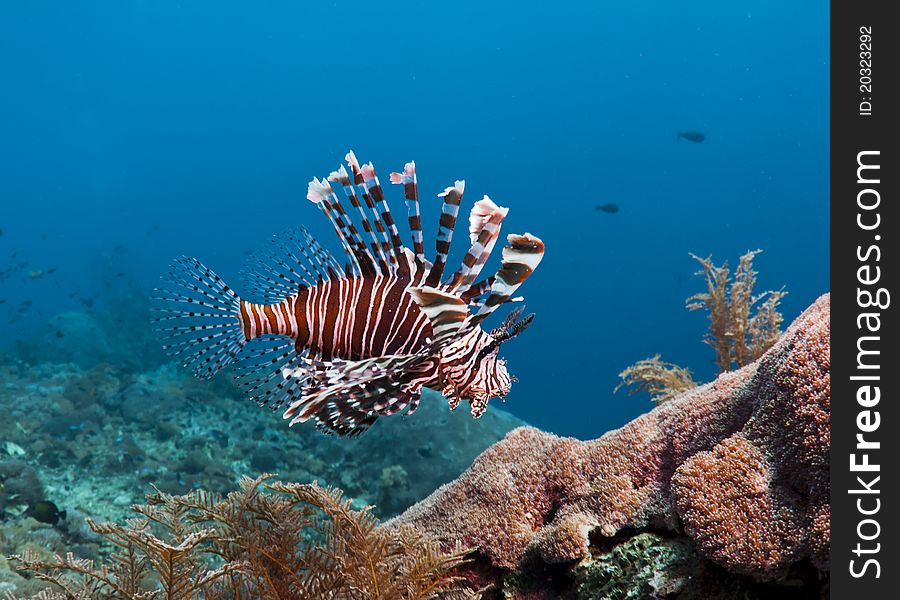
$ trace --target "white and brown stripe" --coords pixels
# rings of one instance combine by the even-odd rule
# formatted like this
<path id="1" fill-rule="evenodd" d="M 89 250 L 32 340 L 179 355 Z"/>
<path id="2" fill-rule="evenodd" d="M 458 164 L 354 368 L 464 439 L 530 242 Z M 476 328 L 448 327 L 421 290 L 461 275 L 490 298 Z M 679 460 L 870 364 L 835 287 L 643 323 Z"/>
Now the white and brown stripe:
<path id="1" fill-rule="evenodd" d="M 407 292 L 413 280 L 392 275 L 376 275 L 362 278 L 338 278 L 322 281 L 274 304 L 257 304 L 241 300 L 241 321 L 246 340 L 273 334 L 287 336 L 295 340 L 297 348 L 308 351 L 310 357 L 327 361 L 336 358 L 353 361 L 376 356 L 415 353 L 425 347 L 434 336 L 428 316 L 418 308 L 413 296 Z"/>
<path id="2" fill-rule="evenodd" d="M 408 221 L 413 243 L 413 252 L 418 263 L 424 264 L 425 260 L 424 253 L 424 244 L 420 212 L 418 195 L 417 179 L 414 160 L 405 165 L 402 173 L 393 172 L 390 176 L 391 184 L 402 184 L 404 188 L 404 193 L 408 209 Z"/>
<path id="3" fill-rule="evenodd" d="M 512 295 L 534 271 L 542 260 L 544 249 L 544 244 L 540 239 L 527 233 L 523 235 L 511 234 L 506 238 L 509 244 L 503 248 L 503 257 L 501 269 L 497 273 L 490 289 L 490 294 L 476 315 L 476 322 L 482 320 L 504 303 L 510 301 Z"/>
<path id="4" fill-rule="evenodd" d="M 240 315 L 242 330 L 247 341 L 266 335 L 281 335 L 293 338 L 297 338 L 297 330 L 296 307 L 299 296 L 290 296 L 275 304 L 257 304 L 241 299 L 240 306 Z"/>
<path id="5" fill-rule="evenodd" d="M 461 202 L 465 187 L 465 181 L 457 180 L 452 187 L 447 187 L 439 196 L 443 199 L 438 232 L 435 244 L 436 248 L 436 254 L 433 266 L 425 282 L 426 286 L 435 287 L 440 283 L 449 252 Z"/>

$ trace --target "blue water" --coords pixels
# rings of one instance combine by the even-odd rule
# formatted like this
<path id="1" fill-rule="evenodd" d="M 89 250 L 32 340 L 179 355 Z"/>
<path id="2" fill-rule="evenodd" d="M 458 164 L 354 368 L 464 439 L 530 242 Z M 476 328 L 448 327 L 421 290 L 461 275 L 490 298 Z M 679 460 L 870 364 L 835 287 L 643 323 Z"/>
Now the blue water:
<path id="1" fill-rule="evenodd" d="M 814 1 L 727 3 L 706 2 L 579 3 L 427 2 L 179 2 L 5 3 L 0 12 L 0 56 L 4 56 L 0 105 L 0 271 L 27 259 L 29 266 L 0 282 L 3 346 L 31 335 L 58 311 L 84 309 L 79 299 L 95 295 L 99 305 L 136 287 L 149 290 L 169 260 L 181 254 L 196 255 L 228 280 L 236 280 L 246 253 L 274 233 L 303 224 L 336 251 L 335 235 L 320 213 L 305 200 L 306 182 L 337 167 L 350 147 L 386 175 L 412 158 L 417 162 L 426 233 L 433 236 L 439 209 L 438 192 L 457 178 L 465 178 L 469 203 L 486 193 L 510 210 L 504 232 L 532 232 L 546 242 L 545 262 L 521 290 L 537 318 L 529 330 L 502 350 L 519 380 L 504 407 L 539 427 L 587 439 L 619 425 L 651 407 L 648 398 L 611 395 L 621 368 L 653 354 L 689 367 L 700 380 L 715 376 L 711 349 L 702 343 L 706 316 L 684 310 L 684 299 L 703 288 L 688 252 L 733 262 L 747 249 L 764 248 L 756 262 L 762 289 L 787 287 L 783 311 L 788 322 L 828 288 L 828 4 Z M 701 130 L 708 138 L 700 144 L 675 139 L 680 130 Z M 595 203 L 618 203 L 617 215 L 594 211 Z M 399 189 L 389 189 L 396 212 L 405 213 Z M 34 301 L 20 319 L 11 313 L 26 299 Z M 52 275 L 31 278 L 30 271 L 52 269 Z"/>

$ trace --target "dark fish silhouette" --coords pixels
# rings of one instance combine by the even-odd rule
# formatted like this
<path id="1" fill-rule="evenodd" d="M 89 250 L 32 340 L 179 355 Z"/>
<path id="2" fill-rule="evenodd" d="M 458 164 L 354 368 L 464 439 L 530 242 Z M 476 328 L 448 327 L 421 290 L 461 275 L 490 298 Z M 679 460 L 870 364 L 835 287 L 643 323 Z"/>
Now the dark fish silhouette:
<path id="1" fill-rule="evenodd" d="M 614 203 L 608 203 L 601 205 L 596 203 L 595 211 L 601 211 L 610 214 L 614 214 L 619 212 L 619 206 Z"/>
<path id="2" fill-rule="evenodd" d="M 703 133 L 696 131 L 688 131 L 684 132 L 678 132 L 677 139 L 684 139 L 692 142 L 699 143 L 705 141 L 705 136 Z"/>
<path id="3" fill-rule="evenodd" d="M 66 519 L 66 510 L 60 510 L 52 501 L 43 500 L 35 503 L 28 508 L 25 514 L 37 520 L 37 521 L 54 525 L 61 519 Z"/>

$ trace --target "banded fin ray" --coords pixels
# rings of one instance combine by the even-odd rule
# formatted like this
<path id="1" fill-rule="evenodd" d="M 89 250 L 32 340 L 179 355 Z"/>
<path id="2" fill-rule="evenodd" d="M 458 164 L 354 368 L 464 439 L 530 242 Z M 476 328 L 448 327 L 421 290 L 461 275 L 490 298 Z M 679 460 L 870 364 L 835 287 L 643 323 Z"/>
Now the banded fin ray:
<path id="1" fill-rule="evenodd" d="M 423 234 L 418 196 L 417 180 L 414 160 L 406 163 L 402 173 L 394 172 L 390 174 L 390 180 L 392 184 L 400 184 L 404 185 L 404 191 L 408 212 L 408 222 L 413 243 L 413 253 L 417 262 L 421 265 L 425 263 Z"/>
<path id="2" fill-rule="evenodd" d="M 297 246 L 304 255 L 307 260 L 315 264 L 319 273 L 326 274 L 330 277 L 347 278 L 347 268 L 339 263 L 332 253 L 321 245 L 316 239 L 305 227 L 301 227 L 300 230 L 305 246 L 298 241 Z"/>
<path id="3" fill-rule="evenodd" d="M 495 279 L 495 275 L 492 275 L 470 286 L 466 291 L 461 294 L 461 299 L 471 306 L 478 304 L 477 298 L 481 297 L 489 292 Z"/>
<path id="4" fill-rule="evenodd" d="M 465 180 L 456 180 L 453 187 L 448 187 L 439 195 L 443 200 L 439 222 L 439 226 L 435 244 L 436 253 L 434 263 L 424 284 L 429 287 L 437 287 L 441 280 L 449 252 L 461 202 L 465 187 Z"/>
<path id="5" fill-rule="evenodd" d="M 374 200 L 370 194 L 367 182 L 374 174 L 374 170 L 371 165 L 361 166 L 352 149 L 344 158 L 351 170 L 353 177 L 353 182 L 369 213 L 361 211 L 364 220 L 369 221 L 367 215 L 371 214 L 370 230 L 373 238 L 373 250 L 377 249 L 380 258 L 383 262 L 382 266 L 384 274 L 391 271 L 388 265 L 390 261 L 390 246 L 387 236 L 385 226 L 375 206 Z M 371 173 L 366 173 L 362 171 L 371 169 Z"/>
<path id="6" fill-rule="evenodd" d="M 296 233 L 289 231 L 282 234 L 273 236 L 269 246 L 258 249 L 248 259 L 241 272 L 245 284 L 251 293 L 268 302 L 276 302 L 314 284 L 323 274 L 312 261 L 307 252 L 296 238 Z M 295 254 L 294 248 L 301 252 L 302 259 Z"/>
<path id="7" fill-rule="evenodd" d="M 305 354 L 297 354 L 294 341 L 282 336 L 267 335 L 253 340 L 234 365 L 234 377 L 236 382 L 248 398 L 254 400 L 260 407 L 269 407 L 276 411 L 286 402 L 290 403 L 299 398 L 307 376 L 300 367 L 305 359 Z"/>
<path id="8" fill-rule="evenodd" d="M 512 300 L 512 295 L 533 272 L 541 262 L 544 250 L 544 243 L 536 236 L 526 233 L 524 235 L 512 234 L 507 236 L 508 245 L 503 248 L 501 269 L 495 274 L 490 290 L 490 294 L 474 317 L 473 322 L 478 323 L 492 313 L 499 305 Z"/>
<path id="9" fill-rule="evenodd" d="M 161 278 L 164 287 L 157 288 L 151 299 L 154 303 L 153 310 L 164 314 L 153 319 L 155 328 L 163 343 L 163 349 L 199 378 L 209 378 L 232 361 L 246 344 L 240 319 L 240 299 L 215 273 L 195 258 L 182 257 L 175 260 Z M 179 325 L 173 328 L 164 323 L 177 317 Z"/>
<path id="10" fill-rule="evenodd" d="M 404 255 L 404 249 L 397 226 L 385 197 L 373 164 L 370 162 L 360 167 L 360 171 L 365 189 L 380 212 L 380 220 L 385 230 L 385 235 L 390 237 L 390 246 L 383 246 L 390 259 L 392 268 L 396 268 L 401 274 L 409 273 L 409 267 Z M 380 225 L 376 221 L 376 228 Z"/>
<path id="11" fill-rule="evenodd" d="M 459 268 L 452 277 L 446 288 L 457 293 L 465 292 L 479 275 L 493 249 L 500 232 L 501 227 L 509 209 L 500 207 L 486 195 L 482 199 L 476 202 L 471 209 L 469 217 L 469 233 L 471 245 Z"/>
<path id="12" fill-rule="evenodd" d="M 375 229 L 356 191 L 355 183 L 357 179 L 365 190 L 361 173 L 357 176 L 359 165 L 354 154 L 351 150 L 345 158 L 352 167 L 355 162 L 356 168 L 352 178 L 343 165 L 329 175 L 326 181 L 340 184 L 345 195 L 353 208 L 357 211 L 363 230 L 371 240 L 367 243 L 371 251 L 366 246 L 348 214 L 349 227 L 356 233 L 355 237 L 357 242 L 369 257 L 371 257 L 374 274 L 388 274 L 388 262 L 383 250 L 382 245 L 376 235 Z M 367 197 L 367 204 L 371 202 L 371 198 Z M 374 214 L 374 204 L 371 210 Z"/>
<path id="13" fill-rule="evenodd" d="M 331 187 L 329 182 L 334 181 L 332 177 L 338 176 L 339 172 L 333 172 L 328 178 L 320 181 L 317 177 L 308 183 L 307 199 L 318 205 L 332 224 L 351 263 L 351 270 L 354 275 L 363 276 L 377 273 L 375 260 L 361 239 L 352 221 L 347 216 L 345 209 Z M 344 177 L 347 172 L 341 167 Z"/>
<path id="14" fill-rule="evenodd" d="M 394 414 L 408 408 L 414 410 L 417 405 L 422 383 L 434 377 L 439 364 L 436 358 L 425 353 L 404 355 L 392 355 L 355 361 L 336 360 L 311 375 L 302 397 L 289 405 L 283 416 L 292 425 L 314 419 L 319 427 L 343 435 L 355 435 L 367 429 L 378 417 Z"/>

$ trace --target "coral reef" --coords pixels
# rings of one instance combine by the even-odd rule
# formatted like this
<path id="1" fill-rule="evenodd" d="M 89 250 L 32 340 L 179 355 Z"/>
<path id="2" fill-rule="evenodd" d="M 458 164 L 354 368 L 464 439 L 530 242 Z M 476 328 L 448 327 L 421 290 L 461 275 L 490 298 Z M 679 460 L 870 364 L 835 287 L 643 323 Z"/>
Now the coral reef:
<path id="1" fill-rule="evenodd" d="M 823 596 L 815 583 L 806 580 L 815 574 L 800 569 L 784 582 L 759 582 L 727 571 L 703 558 L 689 539 L 680 536 L 642 533 L 616 541 L 616 545 L 595 550 L 590 557 L 581 562 L 571 570 L 570 592 L 565 595 L 573 600 L 595 600 L 601 598 L 611 600 L 643 600 L 659 598 L 675 598 L 681 600 L 818 600 Z"/>
<path id="2" fill-rule="evenodd" d="M 501 585 L 503 576 L 530 556 L 549 564 L 588 559 L 597 539 L 611 538 L 626 529 L 666 531 L 686 535 L 701 557 L 759 582 L 783 578 L 799 564 L 810 563 L 821 571 L 827 570 L 829 535 L 829 476 L 828 471 L 830 395 L 829 333 L 830 301 L 826 294 L 809 307 L 759 360 L 736 371 L 722 373 L 714 382 L 689 390 L 620 428 L 590 442 L 562 438 L 527 427 L 515 430 L 482 454 L 464 474 L 384 526 L 390 528 L 411 525 L 447 544 L 459 543 L 475 548 L 483 560 L 468 571 L 474 582 Z"/>
<path id="3" fill-rule="evenodd" d="M 90 560 L 56 554 L 52 559 L 30 550 L 11 558 L 17 569 L 29 571 L 52 586 L 52 591 L 39 593 L 41 599 L 88 598 L 106 599 L 155 598 L 174 600 L 201 597 L 205 598 L 309 600 L 327 598 L 412 600 L 416 599 L 472 597 L 459 578 L 449 574 L 463 563 L 464 551 L 458 546 L 447 553 L 411 528 L 381 529 L 369 508 L 354 510 L 350 502 L 342 499 L 340 491 L 317 486 L 275 482 L 267 475 L 242 479 L 239 490 L 223 498 L 197 491 L 180 497 L 157 492 L 147 497 L 147 504 L 132 507 L 139 516 L 123 524 L 88 522 L 91 529 L 118 548 L 107 564 L 96 565 Z"/>

